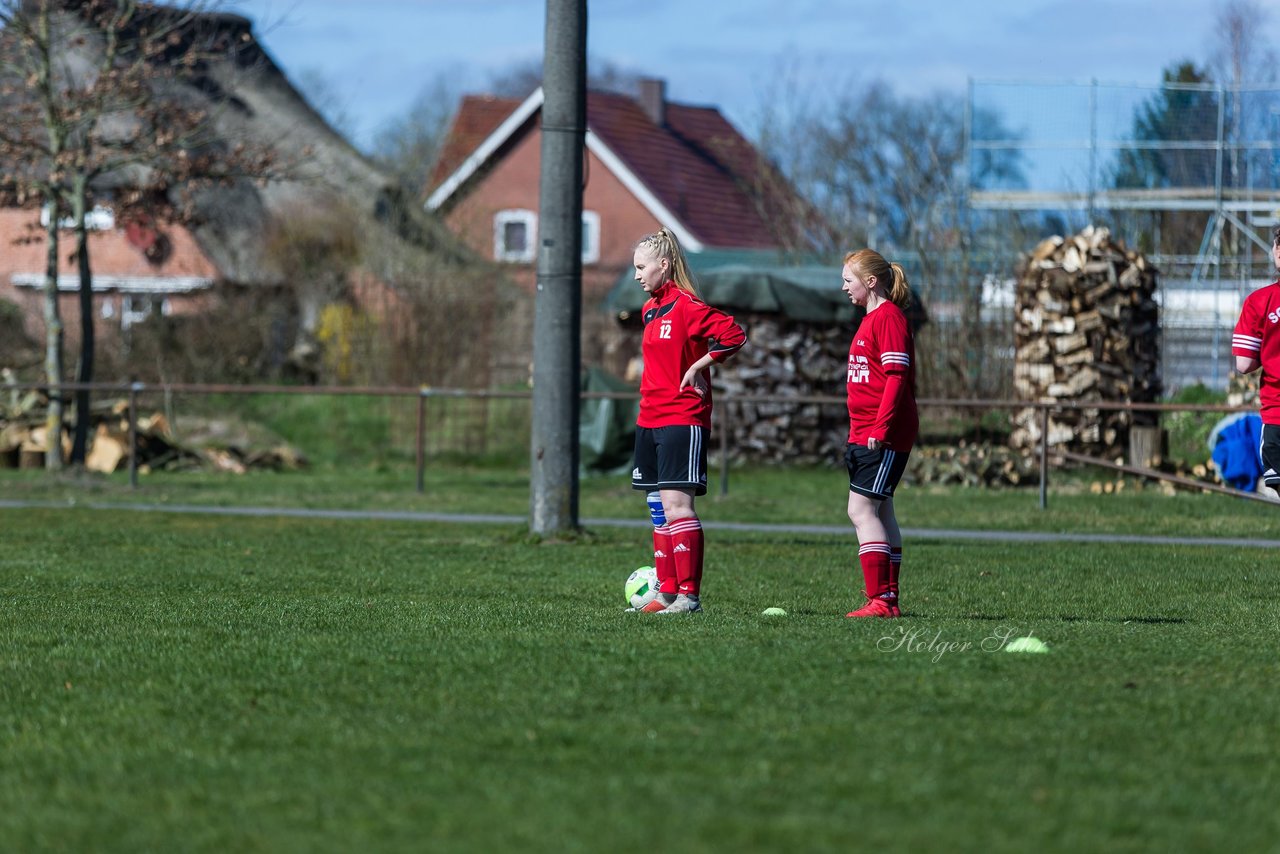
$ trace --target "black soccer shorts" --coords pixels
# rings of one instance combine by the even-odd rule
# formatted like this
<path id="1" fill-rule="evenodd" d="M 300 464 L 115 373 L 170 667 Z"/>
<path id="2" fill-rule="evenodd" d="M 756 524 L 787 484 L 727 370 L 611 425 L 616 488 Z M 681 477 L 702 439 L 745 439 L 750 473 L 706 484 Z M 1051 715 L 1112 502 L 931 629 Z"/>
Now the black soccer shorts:
<path id="1" fill-rule="evenodd" d="M 875 500 L 890 499 L 905 470 L 910 451 L 897 451 L 882 447 L 873 451 L 864 446 L 850 443 L 846 446 L 845 459 L 849 475 L 851 491 Z"/>
<path id="2" fill-rule="evenodd" d="M 1280 489 L 1280 425 L 1263 424 L 1260 452 L 1263 465 L 1263 481 L 1265 485 L 1274 489 Z"/>
<path id="3" fill-rule="evenodd" d="M 707 452 L 705 442 L 707 430 L 699 425 L 684 425 L 652 428 L 637 427 L 632 478 L 632 489 L 651 491 L 666 489 L 693 490 L 695 495 L 704 495 L 707 491 Z"/>

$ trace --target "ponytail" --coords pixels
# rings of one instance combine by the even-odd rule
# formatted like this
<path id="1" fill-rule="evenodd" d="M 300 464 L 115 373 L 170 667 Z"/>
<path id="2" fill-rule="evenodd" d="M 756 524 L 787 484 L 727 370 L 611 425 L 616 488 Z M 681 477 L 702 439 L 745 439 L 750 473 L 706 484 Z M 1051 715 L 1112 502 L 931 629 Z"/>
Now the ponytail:
<path id="1" fill-rule="evenodd" d="M 906 275 L 900 264 L 891 262 L 890 267 L 892 274 L 892 285 L 889 291 L 889 299 L 904 312 L 911 304 L 911 293 Z"/>
<path id="2" fill-rule="evenodd" d="M 647 235 L 637 242 L 636 248 L 645 247 L 657 259 L 667 259 L 671 269 L 671 279 L 679 289 L 698 297 L 695 281 L 690 270 L 686 257 L 674 233 L 664 225 L 658 232 Z"/>

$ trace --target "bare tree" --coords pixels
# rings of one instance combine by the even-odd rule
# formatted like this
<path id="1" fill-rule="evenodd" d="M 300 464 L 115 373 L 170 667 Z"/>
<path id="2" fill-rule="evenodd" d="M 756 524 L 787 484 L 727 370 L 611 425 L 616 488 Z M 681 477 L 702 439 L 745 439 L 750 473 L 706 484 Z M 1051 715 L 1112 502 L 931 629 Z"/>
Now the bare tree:
<path id="1" fill-rule="evenodd" d="M 982 319 L 982 287 L 993 263 L 987 258 L 994 242 L 983 239 L 981 229 L 989 224 L 967 209 L 967 189 L 971 180 L 1009 185 L 1022 180 L 1019 153 L 991 153 L 970 163 L 966 158 L 963 96 L 940 94 L 916 98 L 899 97 L 883 81 L 845 88 L 848 94 L 832 102 L 807 100 L 801 90 L 787 94 L 785 73 L 779 76 L 785 91 L 773 91 L 763 109 L 756 144 L 790 182 L 823 215 L 824 227 L 800 229 L 799 234 L 832 257 L 861 245 L 875 248 L 890 258 L 909 256 L 917 278 L 912 284 L 928 306 L 937 300 L 953 318 L 946 324 L 935 324 L 931 334 L 943 337 L 936 349 L 935 371 L 921 378 L 933 389 L 989 390 L 996 380 L 983 372 L 986 351 L 996 348 Z M 987 112 L 971 116 L 973 122 L 988 127 L 986 133 L 1012 139 L 1013 133 L 999 128 L 1000 118 Z"/>
<path id="2" fill-rule="evenodd" d="M 5 37 L 0 45 L 0 93 L 12 119 L 0 125 L 0 159 L 13 166 L 5 190 L 10 202 L 42 205 L 46 219 L 46 271 L 42 291 L 46 332 L 44 369 L 51 387 L 62 382 L 64 335 L 58 296 L 59 225 L 67 190 L 64 170 L 72 129 L 56 107 L 59 91 L 65 84 L 66 71 L 54 61 L 52 52 L 55 24 L 54 10 L 46 3 L 31 11 L 21 0 L 7 0 L 0 8 L 0 21 Z M 46 468 L 56 471 L 63 466 L 61 443 L 64 418 L 62 396 L 52 394 L 46 418 Z M 22 109 L 30 93 L 40 108 Z"/>
<path id="3" fill-rule="evenodd" d="M 1214 78 L 1233 88 L 1251 84 L 1266 84 L 1276 81 L 1276 51 L 1268 44 L 1265 34 L 1269 14 L 1266 8 L 1256 0 L 1227 0 L 1219 6 L 1215 16 L 1212 52 L 1209 61 L 1210 69 Z"/>
<path id="4" fill-rule="evenodd" d="M 455 76 L 445 73 L 429 81 L 420 89 L 406 115 L 387 122 L 374 138 L 373 153 L 374 159 L 394 175 L 401 186 L 416 196 L 427 186 L 431 170 L 437 159 L 460 95 Z"/>
<path id="5" fill-rule="evenodd" d="M 207 61 L 235 50 L 206 3 L 162 7 L 136 0 L 2 0 L 0 22 L 4 28 L 1 92 L 10 118 L 0 133 L 0 160 L 10 168 L 12 201 L 40 200 L 48 213 L 45 312 L 47 334 L 46 377 L 51 386 L 62 382 L 62 331 L 57 295 L 59 231 L 64 213 L 71 216 L 75 233 L 82 345 L 75 380 L 83 384 L 93 381 L 95 349 L 87 216 L 97 198 L 109 196 L 118 219 L 134 217 L 180 219 L 186 211 L 170 199 L 170 189 L 246 175 L 266 176 L 274 159 L 269 152 L 217 140 L 211 115 L 185 93 L 198 82 Z M 47 467 L 60 468 L 64 401 L 54 393 L 49 406 Z M 71 460 L 83 462 L 87 443 L 89 394 L 77 391 L 77 420 Z"/>
<path id="6" fill-rule="evenodd" d="M 1270 99 L 1259 99 L 1256 87 L 1275 83 L 1277 54 L 1265 37 L 1268 12 L 1257 0 L 1226 0 L 1218 9 L 1215 17 L 1210 68 L 1214 77 L 1229 94 L 1225 103 L 1225 130 L 1229 154 L 1224 163 L 1223 185 L 1232 189 L 1245 187 L 1251 180 L 1249 156 L 1244 144 L 1251 139 L 1267 139 L 1274 135 L 1268 124 L 1272 119 Z M 1247 265 L 1253 249 L 1240 231 L 1231 230 L 1233 237 L 1223 249 Z M 1251 164 L 1265 169 L 1270 168 L 1268 164 Z"/>
<path id="7" fill-rule="evenodd" d="M 490 93 L 502 97 L 525 98 L 542 84 L 542 59 L 536 59 L 513 64 L 492 74 L 487 87 Z M 628 70 L 609 61 L 596 58 L 588 58 L 587 88 L 593 90 L 614 92 L 633 96 L 639 94 L 639 83 L 646 75 Z"/>

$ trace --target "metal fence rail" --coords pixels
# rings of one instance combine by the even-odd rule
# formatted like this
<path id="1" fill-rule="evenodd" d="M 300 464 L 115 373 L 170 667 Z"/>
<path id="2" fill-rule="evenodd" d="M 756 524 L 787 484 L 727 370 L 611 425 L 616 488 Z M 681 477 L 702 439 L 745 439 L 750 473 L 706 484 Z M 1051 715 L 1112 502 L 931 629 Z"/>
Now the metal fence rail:
<path id="1" fill-rule="evenodd" d="M 167 401 L 174 395 L 270 395 L 359 396 L 417 400 L 414 436 L 415 484 L 418 493 L 425 491 L 425 471 L 428 459 L 428 402 L 513 400 L 531 402 L 532 392 L 423 387 L 367 387 L 198 384 L 155 384 L 133 383 L 0 384 L 0 392 L 38 391 L 53 396 L 81 390 L 127 396 L 129 433 L 128 466 L 130 486 L 138 486 L 137 429 L 139 398 L 145 395 L 163 395 Z M 1039 504 L 1046 508 L 1050 466 L 1074 462 L 1250 499 L 1272 501 L 1266 497 L 1182 478 L 1152 469 L 1074 454 L 1048 445 L 1048 425 L 1051 414 L 1083 410 L 1145 412 L 1239 413 L 1254 412 L 1256 408 L 1218 404 L 1189 404 L 984 400 L 980 399 L 922 398 L 916 402 L 921 409 L 983 413 L 1003 410 L 1016 411 L 1035 410 L 1040 426 L 1040 443 L 1035 452 L 1039 467 Z M 846 406 L 844 396 L 733 395 L 722 393 L 717 396 L 719 417 L 713 428 L 718 444 L 721 495 L 728 495 L 731 448 L 730 413 L 735 405 L 745 404 Z M 582 400 L 615 400 L 633 402 L 640 398 L 637 392 L 582 392 Z"/>

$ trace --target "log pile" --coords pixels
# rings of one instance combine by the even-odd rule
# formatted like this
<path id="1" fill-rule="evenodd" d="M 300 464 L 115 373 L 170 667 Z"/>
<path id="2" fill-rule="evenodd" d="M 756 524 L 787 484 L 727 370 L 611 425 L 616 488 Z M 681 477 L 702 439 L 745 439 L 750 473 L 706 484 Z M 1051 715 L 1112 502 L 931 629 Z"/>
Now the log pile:
<path id="1" fill-rule="evenodd" d="M 1016 291 L 1014 390 L 1020 400 L 1044 402 L 1156 402 L 1161 392 L 1158 307 L 1154 298 L 1158 272 L 1142 255 L 1111 239 L 1108 229 L 1091 226 L 1071 238 L 1051 237 L 1040 243 L 1022 265 Z M 1110 458 L 1127 453 L 1131 425 L 1154 423 L 1154 416 L 1091 408 L 1076 408 L 1050 414 L 1048 444 L 1080 453 Z M 1016 412 L 1010 443 L 1015 448 L 1036 447 L 1041 439 L 1041 424 L 1036 410 L 1030 408 Z"/>
<path id="2" fill-rule="evenodd" d="M 256 448 L 237 443 L 203 443 L 197 446 L 178 440 L 163 413 L 156 413 L 136 419 L 135 446 L 139 472 L 199 470 L 223 471 L 241 474 L 251 469 L 290 470 L 307 467 L 307 460 L 301 452 L 285 444 Z M 0 468 L 40 469 L 44 467 L 48 436 L 45 424 L 45 401 L 33 394 L 0 410 Z M 128 401 L 98 402 L 92 412 L 90 441 L 84 467 L 93 472 L 110 473 L 127 469 L 129 464 Z M 72 445 L 69 431 L 62 436 L 63 458 L 69 457 Z"/>
<path id="3" fill-rule="evenodd" d="M 957 485 L 977 487 L 1005 487 L 1036 486 L 1039 481 L 1039 463 L 1035 455 L 1013 450 L 1003 445 L 962 442 L 958 445 L 922 446 L 913 449 L 904 476 L 908 482 L 923 485 Z"/>
<path id="4" fill-rule="evenodd" d="M 766 315 L 738 314 L 737 319 L 747 332 L 748 343 L 727 366 L 713 370 L 712 385 L 717 398 L 713 441 L 718 448 L 723 423 L 728 423 L 732 457 L 758 462 L 812 464 L 839 460 L 847 439 L 849 423 L 845 402 L 845 368 L 854 329 L 851 325 L 819 325 Z M 747 396 L 768 396 L 798 399 L 818 397 L 835 399 L 832 403 L 800 402 L 763 403 L 735 401 L 725 405 L 726 395 L 736 398 Z"/>
<path id="5" fill-rule="evenodd" d="M 1233 406 L 1248 406 L 1256 409 L 1260 407 L 1260 400 L 1259 395 L 1260 389 L 1261 371 L 1255 371 L 1249 374 L 1241 374 L 1233 369 L 1229 374 L 1228 379 L 1226 404 Z"/>

